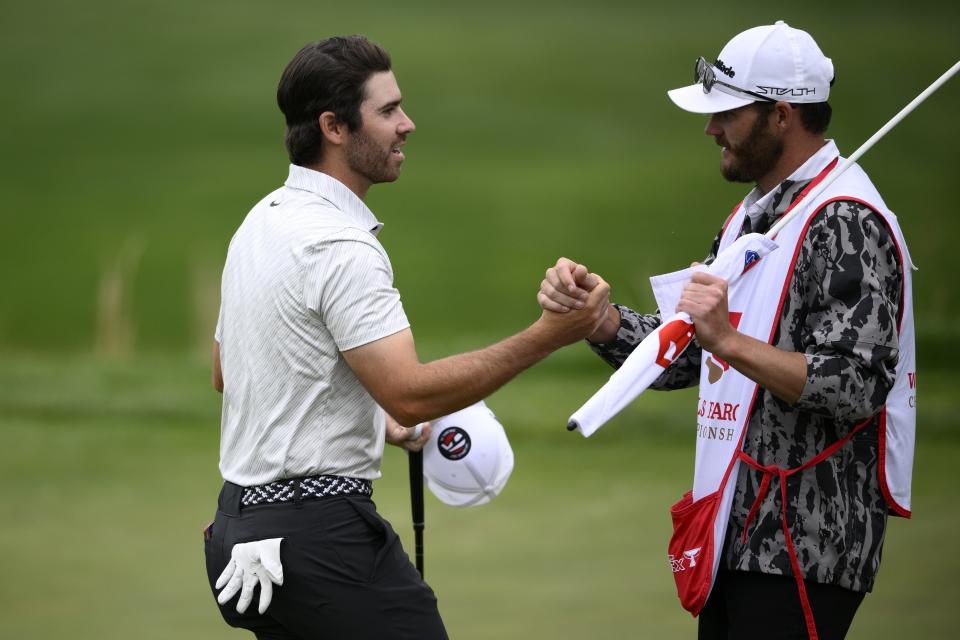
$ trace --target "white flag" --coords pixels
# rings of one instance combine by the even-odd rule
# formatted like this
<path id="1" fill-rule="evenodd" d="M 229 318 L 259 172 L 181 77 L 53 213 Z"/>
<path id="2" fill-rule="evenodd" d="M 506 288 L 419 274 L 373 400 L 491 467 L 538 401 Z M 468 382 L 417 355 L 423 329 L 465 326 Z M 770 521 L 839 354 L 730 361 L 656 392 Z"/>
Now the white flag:
<path id="1" fill-rule="evenodd" d="M 569 418 L 568 429 L 577 430 L 586 437 L 590 436 L 644 391 L 683 353 L 695 334 L 693 322 L 686 313 L 676 313 L 675 308 L 683 287 L 695 271 L 704 271 L 725 279 L 729 289 L 734 288 L 740 276 L 751 268 L 762 258 L 777 248 L 777 243 L 763 235 L 754 233 L 744 235 L 719 254 L 710 266 L 702 265 L 650 278 L 661 314 L 665 319 L 660 326 L 642 341 L 603 387 Z"/>

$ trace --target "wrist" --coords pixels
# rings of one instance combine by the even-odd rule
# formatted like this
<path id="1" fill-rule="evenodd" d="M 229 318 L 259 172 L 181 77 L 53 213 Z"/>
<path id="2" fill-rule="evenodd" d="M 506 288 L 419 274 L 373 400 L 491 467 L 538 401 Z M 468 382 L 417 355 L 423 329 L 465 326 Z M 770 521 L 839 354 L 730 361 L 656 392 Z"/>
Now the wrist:
<path id="1" fill-rule="evenodd" d="M 712 353 L 726 362 L 732 364 L 739 362 L 742 351 L 744 335 L 731 327 L 731 331 L 715 344 Z"/>
<path id="2" fill-rule="evenodd" d="M 618 309 L 614 305 L 609 304 L 604 318 L 600 325 L 594 333 L 587 337 L 588 341 L 594 344 L 604 344 L 613 340 L 619 332 L 621 319 Z"/>
<path id="3" fill-rule="evenodd" d="M 539 318 L 520 334 L 523 339 L 523 343 L 534 352 L 531 355 L 535 358 L 545 357 L 566 345 L 563 341 L 558 339 L 558 334 L 555 327 L 551 326 L 542 314 Z"/>

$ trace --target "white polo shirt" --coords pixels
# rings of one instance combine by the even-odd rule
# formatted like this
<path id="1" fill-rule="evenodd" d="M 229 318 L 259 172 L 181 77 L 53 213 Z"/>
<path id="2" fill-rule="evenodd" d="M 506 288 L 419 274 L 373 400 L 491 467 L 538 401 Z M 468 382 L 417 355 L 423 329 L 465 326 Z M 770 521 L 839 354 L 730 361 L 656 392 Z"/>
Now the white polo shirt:
<path id="1" fill-rule="evenodd" d="M 220 312 L 215 336 L 220 345 L 224 384 L 219 467 L 224 479 L 245 487 L 281 479 L 326 474 L 372 479 L 379 477 L 384 443 L 384 415 L 341 356 L 342 352 L 399 332 L 409 326 L 398 291 L 394 288 L 391 261 L 376 237 L 382 225 L 358 197 L 342 183 L 322 173 L 291 164 L 286 185 L 268 195 L 251 210 L 231 240 L 222 277 Z"/>

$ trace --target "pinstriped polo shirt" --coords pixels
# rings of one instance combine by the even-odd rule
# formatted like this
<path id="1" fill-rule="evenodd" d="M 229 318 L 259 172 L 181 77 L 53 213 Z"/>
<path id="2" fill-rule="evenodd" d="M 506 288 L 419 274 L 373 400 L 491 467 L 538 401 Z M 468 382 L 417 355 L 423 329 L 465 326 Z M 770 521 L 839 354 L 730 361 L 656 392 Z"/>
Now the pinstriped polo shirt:
<path id="1" fill-rule="evenodd" d="M 253 207 L 231 240 L 222 276 L 220 312 L 215 336 L 220 346 L 224 383 L 219 466 L 224 479 L 245 487 L 287 478 L 329 474 L 368 479 L 378 478 L 384 443 L 384 415 L 341 356 L 342 352 L 399 332 L 409 326 L 398 291 L 394 288 L 391 262 L 376 236 L 382 225 L 358 197 L 333 177 L 292 164 L 285 184 Z"/>

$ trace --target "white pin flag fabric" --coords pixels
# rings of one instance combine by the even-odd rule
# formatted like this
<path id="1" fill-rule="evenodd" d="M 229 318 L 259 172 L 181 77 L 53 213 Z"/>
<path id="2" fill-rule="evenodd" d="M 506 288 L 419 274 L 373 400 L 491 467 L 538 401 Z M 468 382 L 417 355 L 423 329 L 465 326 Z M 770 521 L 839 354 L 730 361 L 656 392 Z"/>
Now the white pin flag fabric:
<path id="1" fill-rule="evenodd" d="M 643 392 L 683 353 L 695 334 L 693 321 L 686 313 L 674 311 L 683 287 L 695 271 L 704 271 L 726 280 L 731 291 L 736 287 L 740 276 L 751 268 L 756 262 L 776 249 L 778 245 L 764 235 L 753 233 L 741 237 L 719 254 L 710 266 L 702 265 L 650 278 L 663 321 L 661 325 L 644 339 L 605 384 L 579 409 L 570 417 L 568 428 L 589 437 Z"/>

